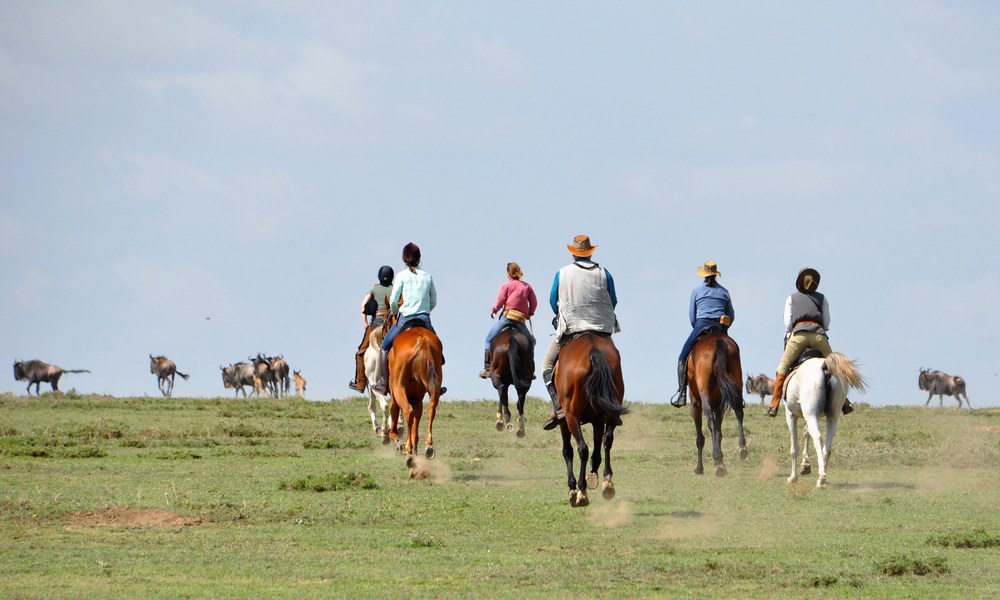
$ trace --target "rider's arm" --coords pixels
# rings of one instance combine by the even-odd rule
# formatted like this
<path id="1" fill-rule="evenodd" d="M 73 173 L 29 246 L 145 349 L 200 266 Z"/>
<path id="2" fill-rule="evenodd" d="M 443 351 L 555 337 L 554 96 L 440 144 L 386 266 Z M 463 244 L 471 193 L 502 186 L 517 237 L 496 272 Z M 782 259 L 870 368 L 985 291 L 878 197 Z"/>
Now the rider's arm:
<path id="1" fill-rule="evenodd" d="M 368 315 L 365 314 L 365 309 L 368 302 L 373 296 L 370 290 L 365 296 L 362 302 L 361 307 L 361 313 L 364 325 L 365 325 L 366 329 L 369 325 Z"/>
<path id="2" fill-rule="evenodd" d="M 530 285 L 527 285 L 526 291 L 527 293 L 528 306 L 529 310 L 528 315 L 529 317 L 533 316 L 536 311 L 538 305 L 537 298 L 533 289 Z"/>
<path id="3" fill-rule="evenodd" d="M 616 307 L 617 303 L 617 299 L 615 287 L 613 278 L 610 272 L 605 268 L 605 272 L 610 299 L 613 307 Z"/>
<path id="4" fill-rule="evenodd" d="M 550 293 L 549 302 L 553 313 L 558 314 L 558 301 L 559 279 L 559 272 L 557 272 L 553 281 L 552 287 Z"/>
<path id="5" fill-rule="evenodd" d="M 689 320 L 692 327 L 693 327 L 697 317 L 697 311 L 696 313 L 697 303 L 697 297 L 699 288 L 695 288 L 691 293 L 689 305 Z"/>
<path id="6" fill-rule="evenodd" d="M 399 314 L 400 299 L 401 297 L 404 278 L 405 273 L 401 273 L 400 275 L 397 275 L 394 281 L 389 301 L 392 314 L 397 315 Z"/>
<path id="7" fill-rule="evenodd" d="M 437 300 L 436 294 L 436 290 L 433 279 L 432 277 L 430 280 L 428 292 L 429 308 L 431 311 L 435 308 Z"/>
<path id="8" fill-rule="evenodd" d="M 786 300 L 784 308 L 783 318 L 786 332 L 791 332 L 793 327 L 791 312 L 792 306 L 792 300 L 790 295 Z"/>
<path id="9" fill-rule="evenodd" d="M 824 295 L 824 299 L 822 309 L 822 314 L 823 326 L 824 330 L 828 330 L 830 325 L 830 314 L 828 302 Z"/>

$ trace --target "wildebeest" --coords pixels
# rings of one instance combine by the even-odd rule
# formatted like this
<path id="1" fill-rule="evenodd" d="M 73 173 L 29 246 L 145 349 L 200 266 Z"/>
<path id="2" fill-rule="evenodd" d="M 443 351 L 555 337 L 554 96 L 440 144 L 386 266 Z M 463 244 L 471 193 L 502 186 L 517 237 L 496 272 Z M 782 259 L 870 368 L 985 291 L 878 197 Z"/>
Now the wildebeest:
<path id="1" fill-rule="evenodd" d="M 293 376 L 295 383 L 296 392 L 299 396 L 304 398 L 306 387 L 307 382 L 305 378 L 300 375 L 302 374 L 298 371 L 293 371 Z"/>
<path id="2" fill-rule="evenodd" d="M 175 378 L 175 374 L 180 376 L 185 380 L 189 379 L 189 375 L 178 371 L 174 362 L 168 358 L 162 355 L 154 356 L 150 354 L 150 373 L 156 375 L 158 387 L 163 395 L 167 397 L 171 397 Z"/>
<path id="3" fill-rule="evenodd" d="M 940 371 L 921 368 L 918 378 L 919 389 L 930 392 L 924 407 L 928 406 L 933 395 L 937 394 L 939 398 L 939 406 L 943 406 L 943 395 L 953 396 L 958 402 L 961 409 L 963 395 L 966 403 L 971 410 L 971 405 L 965 389 L 965 382 L 962 377 L 949 375 Z"/>
<path id="4" fill-rule="evenodd" d="M 762 374 L 754 376 L 748 374 L 746 380 L 745 388 L 747 393 L 759 395 L 761 399 L 761 404 L 764 404 L 766 399 L 769 400 L 773 394 L 774 386 L 774 380 Z"/>
<path id="5" fill-rule="evenodd" d="M 32 360 L 28 361 L 15 361 L 13 367 L 15 380 L 20 381 L 28 380 L 27 392 L 30 396 L 30 387 L 33 383 L 36 387 L 36 395 L 40 395 L 39 388 L 40 382 L 49 382 L 53 391 L 58 391 L 58 382 L 63 373 L 91 373 L 86 369 L 66 369 L 37 360 Z"/>
<path id="6" fill-rule="evenodd" d="M 228 389 L 237 389 L 234 397 L 238 397 L 242 391 L 244 398 L 248 396 L 243 386 L 250 386 L 252 391 L 254 387 L 254 366 L 245 362 L 239 362 L 225 367 L 220 366 L 224 387 Z"/>
<path id="7" fill-rule="evenodd" d="M 290 368 L 288 363 L 284 360 L 283 355 L 273 356 L 265 356 L 259 352 L 256 357 L 247 357 L 254 364 L 254 371 L 273 397 L 280 398 L 290 390 L 291 382 L 289 375 Z"/>

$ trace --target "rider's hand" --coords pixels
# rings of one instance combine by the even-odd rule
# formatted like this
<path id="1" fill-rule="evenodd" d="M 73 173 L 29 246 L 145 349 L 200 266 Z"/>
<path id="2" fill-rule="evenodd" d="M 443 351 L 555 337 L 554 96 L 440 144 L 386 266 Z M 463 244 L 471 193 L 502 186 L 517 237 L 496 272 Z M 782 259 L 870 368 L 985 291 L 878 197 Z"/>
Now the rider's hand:
<path id="1" fill-rule="evenodd" d="M 496 312 L 495 310 L 491 310 L 490 317 L 492 319 L 496 318 L 495 317 Z"/>

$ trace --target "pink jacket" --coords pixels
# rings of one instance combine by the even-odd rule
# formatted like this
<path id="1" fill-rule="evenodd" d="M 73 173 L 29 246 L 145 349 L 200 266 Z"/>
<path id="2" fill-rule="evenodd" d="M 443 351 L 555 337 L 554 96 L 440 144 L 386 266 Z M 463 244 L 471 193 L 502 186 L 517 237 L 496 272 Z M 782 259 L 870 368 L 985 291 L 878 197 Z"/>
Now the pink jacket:
<path id="1" fill-rule="evenodd" d="M 502 308 L 514 309 L 530 316 L 534 315 L 537 307 L 537 301 L 535 293 L 530 285 L 520 280 L 510 279 L 502 285 L 499 291 L 498 297 L 492 309 L 495 314 Z"/>

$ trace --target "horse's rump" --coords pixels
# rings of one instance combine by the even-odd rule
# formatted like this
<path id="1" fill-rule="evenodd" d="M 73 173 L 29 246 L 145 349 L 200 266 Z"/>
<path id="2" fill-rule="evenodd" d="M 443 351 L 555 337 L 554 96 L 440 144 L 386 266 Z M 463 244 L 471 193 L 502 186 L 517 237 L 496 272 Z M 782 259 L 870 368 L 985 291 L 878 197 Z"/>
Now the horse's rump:
<path id="1" fill-rule="evenodd" d="M 498 369 L 499 383 L 504 384 L 513 384 L 515 388 L 526 389 L 531 386 L 531 375 L 534 371 L 534 358 L 531 352 L 531 341 L 520 331 L 511 325 L 502 329 L 493 340 L 491 344 L 491 352 L 496 356 L 502 354 L 506 361 L 499 361 Z"/>
<path id="2" fill-rule="evenodd" d="M 390 373 L 393 378 L 400 377 L 404 386 L 408 388 L 411 383 L 419 383 L 427 393 L 440 388 L 441 379 L 439 374 L 442 362 L 442 354 L 441 343 L 432 330 L 422 327 L 408 328 L 399 334 L 394 342 L 390 358 Z"/>
<path id="3" fill-rule="evenodd" d="M 590 422 L 591 418 L 615 418 L 628 412 L 623 406 L 624 388 L 620 365 L 620 356 L 610 336 L 588 332 L 574 337 L 562 345 L 556 365 L 555 380 L 560 402 L 567 414 L 573 413 L 581 422 Z M 582 394 L 576 390 L 582 385 Z"/>

